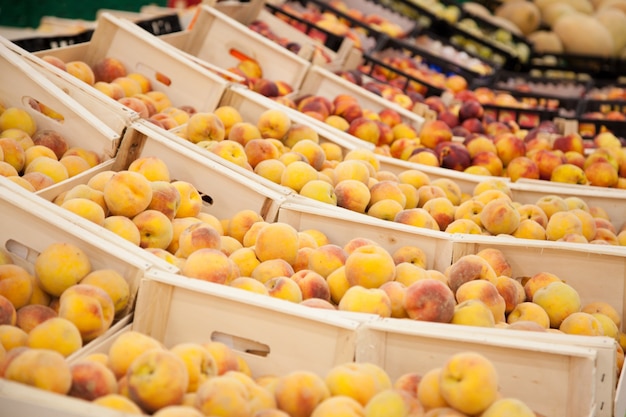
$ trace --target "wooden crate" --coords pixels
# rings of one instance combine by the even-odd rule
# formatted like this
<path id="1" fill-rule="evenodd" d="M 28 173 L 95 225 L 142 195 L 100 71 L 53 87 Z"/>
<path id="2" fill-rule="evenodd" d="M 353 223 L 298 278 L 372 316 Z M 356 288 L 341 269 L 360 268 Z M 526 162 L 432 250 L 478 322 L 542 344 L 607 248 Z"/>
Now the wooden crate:
<path id="1" fill-rule="evenodd" d="M 106 165 L 108 170 L 119 171 L 127 168 L 134 159 L 146 156 L 157 156 L 165 162 L 169 169 L 171 178 L 191 182 L 201 194 L 203 199 L 203 210 L 220 218 L 228 218 L 240 210 L 251 209 L 262 215 L 264 219 L 270 222 L 275 221 L 278 214 L 278 207 L 285 198 L 286 194 L 271 189 L 216 162 L 163 136 L 148 121 L 140 120 L 131 124 L 123 140 L 118 156 Z M 179 268 L 155 256 L 141 248 L 96 224 L 73 213 L 53 203 L 54 199 L 60 194 L 79 184 L 85 184 L 92 176 L 84 176 L 73 181 L 69 181 L 50 191 L 37 194 L 32 194 L 0 176 L 0 185 L 14 193 L 28 198 L 33 205 L 41 205 L 42 209 L 69 220 L 74 224 L 113 243 L 128 252 L 161 270 L 177 273 Z"/>
<path id="2" fill-rule="evenodd" d="M 241 59 L 237 56 L 245 56 L 256 60 L 262 69 L 263 77 L 275 81 L 280 80 L 286 82 L 295 90 L 299 89 L 306 70 L 310 66 L 310 62 L 257 33 L 241 23 L 216 9 L 206 5 L 198 6 L 198 11 L 191 28 L 181 33 L 163 38 L 167 42 L 176 47 L 182 55 L 195 58 L 216 67 L 226 70 L 237 65 Z"/>
<path id="3" fill-rule="evenodd" d="M 153 270 L 146 273 L 137 302 L 132 328 L 156 338 L 169 347 L 181 342 L 193 342 L 204 343 L 217 340 L 227 344 L 246 360 L 253 374 L 258 376 L 268 374 L 280 375 L 296 370 L 308 369 L 322 376 L 333 366 L 353 360 L 356 350 L 357 330 L 361 321 L 347 318 L 330 310 L 316 309 L 230 287 Z M 189 318 L 202 317 L 201 323 Z"/>
<path id="4" fill-rule="evenodd" d="M 608 380 L 598 371 L 615 369 L 613 341 L 603 337 L 590 337 L 484 328 L 396 319 L 383 319 L 364 323 L 359 332 L 356 360 L 376 363 L 386 369 L 392 379 L 411 371 L 423 373 L 429 370 L 443 365 L 450 356 L 463 351 L 475 351 L 484 355 L 493 362 L 498 372 L 500 390 L 504 396 L 521 399 L 535 411 L 547 417 L 572 417 L 611 416 L 612 404 L 604 402 L 607 394 L 614 392 L 614 379 Z"/>
<path id="5" fill-rule="evenodd" d="M 90 41 L 85 43 L 37 52 L 35 56 L 53 55 L 66 62 L 77 60 L 83 61 L 92 66 L 100 60 L 108 56 L 117 58 L 124 63 L 128 72 L 140 72 L 150 79 L 153 90 L 163 91 L 175 106 L 190 105 L 198 111 L 210 111 L 214 110 L 229 82 L 197 62 L 183 55 L 177 49 L 160 38 L 137 26 L 134 22 L 113 16 L 109 13 L 102 13 L 98 18 L 96 28 Z M 162 82 L 164 76 L 169 80 L 169 84 Z M 103 95 L 96 95 L 102 99 L 109 98 Z"/>

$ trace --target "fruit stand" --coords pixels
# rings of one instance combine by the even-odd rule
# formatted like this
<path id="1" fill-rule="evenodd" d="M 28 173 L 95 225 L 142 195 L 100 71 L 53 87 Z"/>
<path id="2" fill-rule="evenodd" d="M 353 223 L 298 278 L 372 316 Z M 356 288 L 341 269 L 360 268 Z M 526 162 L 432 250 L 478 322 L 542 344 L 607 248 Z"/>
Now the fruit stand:
<path id="1" fill-rule="evenodd" d="M 623 79 L 626 11 L 620 0 L 605 3 L 524 1 L 499 4 L 429 0 L 324 0 L 252 2 L 227 0 L 173 8 L 155 4 L 134 8 L 103 4 L 83 16 L 42 16 L 40 27 L 21 38 L 12 31 L 0 32 L 0 307 L 0 415 L 193 417 L 222 415 L 247 417 L 416 416 L 616 417 L 626 415 L 626 388 L 623 381 L 626 308 L 626 111 Z M 567 28 L 587 24 L 591 39 L 608 43 L 594 51 Z"/>

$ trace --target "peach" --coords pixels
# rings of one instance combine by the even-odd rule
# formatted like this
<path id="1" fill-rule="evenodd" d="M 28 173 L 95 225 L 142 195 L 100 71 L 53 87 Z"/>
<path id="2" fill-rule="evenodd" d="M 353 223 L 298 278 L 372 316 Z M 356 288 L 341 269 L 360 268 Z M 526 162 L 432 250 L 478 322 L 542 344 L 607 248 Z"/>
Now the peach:
<path id="1" fill-rule="evenodd" d="M 83 278 L 80 282 L 82 284 L 86 284 L 93 285 L 102 289 L 107 293 L 113 302 L 115 313 L 117 315 L 126 310 L 129 305 L 131 294 L 130 285 L 120 273 L 113 269 L 105 268 L 101 268 L 92 271 Z"/>
<path id="2" fill-rule="evenodd" d="M 45 146 L 51 149 L 55 154 L 57 158 L 56 159 L 60 160 L 63 156 L 69 149 L 69 145 L 66 138 L 60 133 L 52 129 L 40 129 L 32 135 L 32 140 L 34 145 L 40 145 Z"/>
<path id="3" fill-rule="evenodd" d="M 550 328 L 559 328 L 566 317 L 573 313 L 581 311 L 581 303 L 580 296 L 576 290 L 566 283 L 557 281 L 549 284 L 537 290 L 532 297 L 532 302 L 537 304 L 543 308 L 550 318 Z"/>
<path id="4" fill-rule="evenodd" d="M 221 119 L 216 114 L 208 112 L 198 112 L 192 115 L 191 115 L 186 125 L 186 139 L 193 143 L 198 143 L 202 141 L 223 141 L 226 137 L 226 132 L 225 127 Z"/>
<path id="5" fill-rule="evenodd" d="M 227 139 L 233 141 L 237 142 L 244 146 L 251 140 L 258 139 L 262 139 L 261 133 L 256 125 L 252 123 L 243 121 L 233 124 L 230 128 L 227 135 Z"/>
<path id="6" fill-rule="evenodd" d="M 412 396 L 417 398 L 419 384 L 422 378 L 421 374 L 413 371 L 409 371 L 398 376 L 393 382 L 393 388 L 406 392 Z"/>
<path id="7" fill-rule="evenodd" d="M 178 247 L 175 252 L 176 257 L 186 258 L 197 250 L 202 248 L 221 249 L 221 241 L 219 232 L 210 224 L 203 222 L 194 222 L 183 229 L 178 236 Z"/>
<path id="8" fill-rule="evenodd" d="M 259 138 L 260 139 L 252 139 L 245 142 L 244 149 L 247 161 L 253 169 L 262 161 L 270 159 L 277 159 L 279 156 L 279 150 L 274 145 L 267 141 Z"/>
<path id="9" fill-rule="evenodd" d="M 268 279 L 264 284 L 267 290 L 269 296 L 300 304 L 303 300 L 303 294 L 299 284 L 294 280 L 285 276 L 278 276 Z"/>
<path id="10" fill-rule="evenodd" d="M 317 170 L 321 170 L 326 160 L 326 155 L 323 148 L 321 147 L 319 143 L 310 139 L 302 139 L 290 147 L 292 152 L 297 152 L 305 156 L 310 165 Z"/>
<path id="11" fill-rule="evenodd" d="M 498 376 L 496 368 L 490 360 L 482 354 L 474 352 L 461 352 L 451 356 L 442 367 L 440 379 L 440 387 L 441 395 L 449 405 L 457 410 L 470 415 L 479 414 L 489 407 L 498 397 Z"/>
<path id="12" fill-rule="evenodd" d="M 427 257 L 424 251 L 420 248 L 416 246 L 410 245 L 405 245 L 399 247 L 392 252 L 392 257 L 396 265 L 403 262 L 407 262 L 425 268 L 427 264 Z"/>
<path id="13" fill-rule="evenodd" d="M 228 282 L 228 285 L 234 288 L 237 288 L 251 292 L 264 295 L 269 295 L 268 290 L 263 283 L 254 279 L 250 277 L 242 277 L 240 276 Z"/>
<path id="14" fill-rule="evenodd" d="M 401 416 L 418 415 L 424 412 L 424 408 L 418 400 L 409 394 L 403 391 L 390 388 L 380 392 L 370 399 L 365 407 L 365 417 L 371 417 L 376 416 L 381 414 L 393 416 Z"/>
<path id="15" fill-rule="evenodd" d="M 447 198 L 443 197 L 435 197 L 425 202 L 422 209 L 429 213 L 436 222 L 440 230 L 445 230 L 455 219 L 456 206 Z"/>
<path id="16" fill-rule="evenodd" d="M 592 336 L 603 336 L 604 334 L 603 326 L 599 320 L 591 314 L 579 311 L 575 311 L 565 317 L 562 321 L 558 328 L 561 331 L 566 334 L 572 334 Z"/>
<path id="17" fill-rule="evenodd" d="M 512 268 L 510 264 L 502 251 L 496 248 L 484 248 L 475 254 L 487 260 L 494 270 L 497 276 L 505 275 L 511 278 L 512 274 Z"/>
<path id="18" fill-rule="evenodd" d="M 330 302 L 330 288 L 325 278 L 319 274 L 313 271 L 305 269 L 303 269 L 292 274 L 290 278 L 297 283 L 301 291 L 303 299 L 314 298 L 319 298 Z"/>
<path id="19" fill-rule="evenodd" d="M 546 239 L 554 241 L 561 239 L 566 235 L 572 234 L 583 235 L 583 225 L 581 220 L 576 214 L 571 211 L 562 211 L 558 212 L 555 212 L 549 219 L 545 229 L 546 231 Z"/>
<path id="20" fill-rule="evenodd" d="M 27 345 L 31 348 L 48 349 L 56 351 L 66 357 L 75 352 L 82 347 L 83 343 L 80 332 L 76 325 L 71 321 L 61 317 L 52 317 L 43 321 L 30 330 L 28 334 Z"/>
<path id="21" fill-rule="evenodd" d="M 526 156 L 517 156 L 510 161 L 506 168 L 506 175 L 514 182 L 521 178 L 536 179 L 540 179 L 540 173 L 539 168 L 534 160 Z"/>
<path id="22" fill-rule="evenodd" d="M 160 158 L 153 156 L 143 156 L 145 157 L 140 157 L 132 161 L 128 167 L 128 171 L 140 173 L 150 181 L 159 181 L 170 182 L 170 173 L 167 164 Z"/>
<path id="23" fill-rule="evenodd" d="M 143 409 L 151 413 L 170 405 L 178 405 L 182 403 L 183 397 L 187 390 L 189 378 L 186 366 L 182 359 L 168 350 L 154 349 L 142 353 L 134 359 L 127 371 L 129 397 Z"/>
<path id="24" fill-rule="evenodd" d="M 227 235 L 231 236 L 243 243 L 243 238 L 245 234 L 255 222 L 263 221 L 263 218 L 255 211 L 251 209 L 245 209 L 237 212 L 231 217 L 228 226 L 225 230 Z"/>
<path id="25" fill-rule="evenodd" d="M 179 206 L 175 216 L 176 218 L 189 217 L 195 217 L 200 213 L 202 206 L 202 198 L 199 192 L 194 185 L 186 181 L 180 180 L 176 180 L 171 183 L 178 191 L 181 198 Z"/>
<path id="26" fill-rule="evenodd" d="M 13 325 L 8 324 L 0 325 L 0 343 L 3 347 L 6 352 L 22 347 L 27 348 L 28 334 L 23 330 Z M 6 358 L 5 360 L 5 366 L 6 364 Z M 2 369 L 0 366 L 0 372 Z"/>
<path id="27" fill-rule="evenodd" d="M 0 296 L 0 325 L 17 325 L 17 312 L 15 308 L 9 299 L 1 295 Z M 24 305 L 20 310 L 25 307 Z"/>
<path id="28" fill-rule="evenodd" d="M 101 205 L 90 199 L 86 198 L 74 198 L 64 201 L 60 205 L 61 207 L 100 226 L 103 226 L 106 214 Z"/>
<path id="29" fill-rule="evenodd" d="M 348 256 L 347 252 L 340 246 L 335 244 L 327 244 L 314 248 L 309 257 L 308 268 L 318 273 L 324 277 L 326 277 L 336 269 L 345 264 L 345 262 Z"/>
<path id="30" fill-rule="evenodd" d="M 617 169 L 609 162 L 599 160 L 601 161 L 596 161 L 588 165 L 584 168 L 584 173 L 590 185 L 604 187 L 615 187 L 617 184 L 619 176 Z"/>
<path id="31" fill-rule="evenodd" d="M 0 295 L 6 298 L 16 310 L 29 304 L 33 291 L 33 280 L 30 273 L 25 268 L 15 264 L 4 264 L 0 266 Z"/>
<path id="32" fill-rule="evenodd" d="M 203 344 L 202 346 L 209 351 L 216 363 L 218 375 L 222 375 L 230 371 L 237 371 L 239 368 L 239 363 L 237 355 L 229 346 L 224 343 L 216 341 L 212 341 Z"/>
<path id="33" fill-rule="evenodd" d="M 395 273 L 395 264 L 393 258 L 386 249 L 376 245 L 363 245 L 353 250 L 348 256 L 345 261 L 345 271 L 346 277 L 350 285 L 360 285 L 366 288 L 377 288 L 386 282 L 393 280 Z"/>
<path id="34" fill-rule="evenodd" d="M 0 149 L 3 155 L 3 162 L 9 165 L 13 168 L 16 173 L 21 173 L 25 167 L 26 159 L 26 154 L 24 150 L 15 139 L 9 138 L 0 138 Z M 5 169 L 8 174 L 9 170 Z M 9 174 L 12 175 L 17 175 L 15 174 Z M 13 171 L 9 171 L 12 173 Z"/>
<path id="35" fill-rule="evenodd" d="M 124 63 L 118 59 L 113 57 L 104 57 L 96 62 L 92 67 L 96 81 L 112 82 L 115 78 L 126 76 L 127 72 Z"/>
<path id="36" fill-rule="evenodd" d="M 533 417 L 538 416 L 529 406 L 522 401 L 516 398 L 505 397 L 496 399 L 490 406 L 485 409 L 481 415 L 481 417 L 493 417 L 507 415 L 518 417 Z"/>
<path id="37" fill-rule="evenodd" d="M 34 269 L 36 277 L 43 290 L 54 296 L 59 296 L 68 288 L 76 284 L 88 274 L 92 269 L 90 261 L 85 252 L 76 245 L 65 242 L 58 242 L 47 246 L 38 256 L 35 261 Z"/>
<path id="38" fill-rule="evenodd" d="M 439 226 L 437 222 L 429 212 L 423 208 L 419 207 L 414 208 L 402 210 L 396 214 L 394 221 L 398 223 L 440 231 Z"/>
<path id="39" fill-rule="evenodd" d="M 496 323 L 494 316 L 490 308 L 484 302 L 479 299 L 468 299 L 455 305 L 454 314 L 450 322 L 454 324 L 484 327 L 495 327 Z"/>
<path id="40" fill-rule="evenodd" d="M 106 365 L 98 362 L 83 359 L 72 363 L 70 369 L 72 376 L 72 385 L 67 395 L 89 401 L 111 394 L 116 394 L 118 391 L 118 384 L 114 374 Z"/>
<path id="41" fill-rule="evenodd" d="M 199 386 L 205 381 L 217 375 L 217 365 L 212 355 L 201 344 L 189 342 L 184 342 L 175 345 L 168 350 L 173 353 L 183 361 L 187 369 L 188 379 L 188 383 L 187 392 L 196 392 Z"/>
<path id="42" fill-rule="evenodd" d="M 338 199 L 333 184 L 320 179 L 312 179 L 304 184 L 299 191 L 299 195 L 310 198 L 317 201 L 336 206 Z"/>
<path id="43" fill-rule="evenodd" d="M 134 171 L 122 170 L 111 176 L 104 186 L 103 190 L 105 201 L 109 210 L 112 215 L 121 215 L 132 218 L 147 208 L 152 200 L 152 187 L 150 181 L 143 175 Z"/>
<path id="44" fill-rule="evenodd" d="M 459 286 L 454 294 L 458 304 L 460 304 L 467 300 L 480 300 L 488 307 L 492 314 L 495 323 L 505 321 L 505 312 L 506 306 L 505 301 L 498 291 L 496 286 L 492 282 L 485 280 L 471 280 Z"/>
<path id="45" fill-rule="evenodd" d="M 167 406 L 158 410 L 153 416 L 158 417 L 201 417 L 204 415 L 194 407 L 190 405 L 170 405 L 172 406 Z"/>
<path id="46" fill-rule="evenodd" d="M 228 137 L 231 127 L 237 123 L 243 122 L 243 118 L 238 109 L 232 106 L 227 105 L 223 105 L 215 109 L 213 113 L 221 120 L 224 126 L 226 132 L 225 132 Z"/>
<path id="47" fill-rule="evenodd" d="M 548 222 L 548 217 L 542 208 L 535 204 L 527 203 L 528 204 L 523 204 L 517 207 L 517 210 L 520 214 L 520 220 L 532 220 L 536 222 L 541 226 L 545 228 Z"/>
<path id="48" fill-rule="evenodd" d="M 506 275 L 499 275 L 494 282 L 494 284 L 499 294 L 501 295 L 505 302 L 505 314 L 509 314 L 517 305 L 525 301 L 526 297 L 524 289 L 521 283 L 517 280 Z"/>
<path id="49" fill-rule="evenodd" d="M 569 163 L 564 163 L 554 168 L 552 172 L 549 180 L 553 182 L 561 183 L 578 184 L 583 184 L 583 185 L 588 183 L 586 176 L 582 168 L 576 165 Z"/>
<path id="50" fill-rule="evenodd" d="M 609 317 L 615 323 L 617 327 L 621 327 L 621 317 L 615 308 L 610 304 L 604 301 L 596 301 L 585 304 L 581 309 L 581 311 L 586 312 L 592 314 L 596 313 L 600 313 L 605 315 Z M 19 316 L 19 310 L 18 313 Z"/>
<path id="51" fill-rule="evenodd" d="M 285 260 L 281 258 L 268 259 L 264 261 L 260 261 L 255 257 L 258 262 L 251 272 L 249 276 L 263 283 L 265 283 L 273 278 L 282 276 L 291 277 L 295 272 L 294 267 Z"/>
<path id="52" fill-rule="evenodd" d="M 120 84 L 116 84 L 109 82 L 100 81 L 96 81 L 93 85 L 94 88 L 102 93 L 108 97 L 112 98 L 114 100 L 119 100 L 125 97 L 125 92 Z"/>
<path id="53" fill-rule="evenodd" d="M 218 249 L 205 248 L 201 248 L 190 254 L 183 266 L 181 270 L 181 274 L 188 277 L 223 284 L 233 275 L 234 263 L 229 259 L 227 255 L 222 252 Z"/>
<path id="54" fill-rule="evenodd" d="M 48 147 L 44 145 L 33 145 L 24 151 L 25 161 L 26 166 L 32 162 L 36 158 L 42 156 L 50 158 L 55 160 L 59 160 L 53 150 Z"/>
<path id="55" fill-rule="evenodd" d="M 563 198 L 557 195 L 548 194 L 540 197 L 535 203 L 535 205 L 542 209 L 546 215 L 548 219 L 556 212 L 567 211 L 568 209 L 567 203 L 565 202 Z"/>
<path id="56" fill-rule="evenodd" d="M 290 129 L 292 124 L 291 120 L 285 112 L 279 109 L 269 109 L 261 113 L 257 119 L 257 123 L 256 124 L 263 138 L 272 138 L 282 140 L 287 134 Z"/>
<path id="57" fill-rule="evenodd" d="M 377 394 L 392 387 L 392 383 L 387 373 L 382 368 L 375 364 L 364 362 L 349 362 L 333 366 L 326 374 L 325 380 L 330 392 L 331 396 L 346 396 L 354 399 L 364 406 Z"/>
<path id="58" fill-rule="evenodd" d="M 221 141 L 202 141 L 197 144 L 201 146 L 205 144 L 211 145 L 207 149 L 211 152 L 236 165 L 252 171 L 252 167 L 248 161 L 248 158 L 244 146 L 243 146 L 237 142 L 226 140 Z"/>
<path id="59" fill-rule="evenodd" d="M 288 187 L 297 192 L 299 192 L 308 182 L 319 179 L 319 174 L 308 162 L 300 161 L 294 161 L 286 166 L 281 175 L 280 184 L 286 187 Z"/>
<path id="60" fill-rule="evenodd" d="M 194 407 L 204 415 L 213 415 L 217 413 L 226 413 L 226 415 L 239 416 L 244 416 L 251 415 L 251 405 L 248 399 L 249 393 L 245 384 L 236 378 L 222 376 L 208 379 L 199 386 L 193 403 Z"/>
<path id="61" fill-rule="evenodd" d="M 58 352 L 47 349 L 28 348 L 11 360 L 4 372 L 4 378 L 8 380 L 17 382 L 48 391 L 65 395 L 69 392 L 71 386 L 72 378 L 70 368 L 64 357 Z"/>
<path id="62" fill-rule="evenodd" d="M 560 282 L 561 280 L 558 276 L 552 273 L 543 271 L 533 275 L 523 282 L 523 285 L 527 301 L 531 301 L 534 295 L 537 290 L 544 287 L 549 284 L 553 282 Z"/>
<path id="63" fill-rule="evenodd" d="M 477 225 L 473 220 L 465 219 L 461 218 L 453 221 L 447 227 L 444 231 L 451 234 L 457 233 L 470 234 L 482 234 L 482 230 L 479 225 Z"/>
<path id="64" fill-rule="evenodd" d="M 391 317 L 398 318 L 407 318 L 408 315 L 404 306 L 405 305 L 406 285 L 400 282 L 396 281 L 389 281 L 381 286 L 380 289 L 386 292 L 391 304 Z"/>
<path id="65" fill-rule="evenodd" d="M 153 349 L 163 349 L 161 342 L 151 336 L 136 331 L 130 330 L 119 334 L 114 339 L 110 345 L 107 352 L 108 354 L 110 367 L 118 380 L 127 374 L 127 371 L 134 359 L 144 352 Z"/>
<path id="66" fill-rule="evenodd" d="M 423 124 L 419 134 L 420 142 L 425 146 L 431 149 L 435 149 L 438 144 L 444 142 L 449 142 L 452 138 L 452 133 L 451 129 L 444 121 L 438 120 L 428 120 Z"/>
<path id="67" fill-rule="evenodd" d="M 452 319 L 454 312 L 454 308 L 456 304 L 454 294 L 446 284 L 436 279 L 421 279 L 407 286 L 404 301 L 404 307 L 410 319 L 425 321 L 448 323 Z"/>
<path id="68" fill-rule="evenodd" d="M 445 270 L 444 273 L 447 277 L 449 281 L 449 285 L 453 292 L 456 292 L 459 287 L 466 282 L 477 279 L 482 279 L 494 282 L 497 276 L 491 265 L 483 258 L 474 254 L 468 254 L 461 257 Z"/>
<path id="69" fill-rule="evenodd" d="M 101 206 L 105 214 L 108 213 L 108 208 L 104 199 L 104 195 L 102 191 L 96 190 L 92 188 L 85 184 L 77 184 L 70 189 L 66 192 L 58 196 L 54 201 L 57 204 L 61 205 L 68 200 L 75 198 L 85 198 L 91 200 Z"/>
<path id="70" fill-rule="evenodd" d="M 277 139 L 281 140 L 285 147 L 291 148 L 298 142 L 302 140 L 310 140 L 316 143 L 320 143 L 319 136 L 316 130 L 312 127 L 306 124 L 296 123 L 291 123 L 289 127 L 283 137 L 275 137 L 271 136 L 267 137 L 263 136 L 263 137 L 271 139 Z M 278 131 L 278 134 L 282 133 L 282 129 Z M 285 122 L 283 119 L 283 123 Z"/>
<path id="71" fill-rule="evenodd" d="M 126 240 L 138 246 L 140 242 L 141 237 L 138 229 L 131 219 L 125 216 L 107 216 L 104 221 L 102 226 L 106 229 L 112 232 Z"/>
<path id="72" fill-rule="evenodd" d="M 113 393 L 99 397 L 93 400 L 92 403 L 98 405 L 129 414 L 136 415 L 143 415 L 142 410 L 130 399 L 124 395 L 118 394 Z"/>
<path id="73" fill-rule="evenodd" d="M 59 308 L 58 313 L 59 317 L 64 318 L 74 323 L 80 332 L 84 342 L 88 342 L 99 336 L 109 329 L 113 321 L 115 314 L 115 307 L 108 293 L 99 287 L 88 284 L 76 284 L 65 290 L 61 295 L 59 299 Z"/>
<path id="74" fill-rule="evenodd" d="M 159 210 L 147 209 L 132 217 L 132 221 L 137 227 L 140 234 L 140 247 L 145 248 L 155 248 L 166 249 L 170 244 L 173 237 L 173 227 L 169 218 Z"/>
<path id="75" fill-rule="evenodd" d="M 520 219 L 520 214 L 512 203 L 505 199 L 495 199 L 485 204 L 480 214 L 481 225 L 490 233 L 493 235 L 504 234 L 511 234 L 516 230 L 519 225 Z"/>
<path id="76" fill-rule="evenodd" d="M 333 396 L 324 400 L 315 408 L 311 414 L 311 417 L 326 417 L 334 415 L 339 415 L 347 417 L 352 417 L 365 416 L 365 409 L 360 403 L 351 397 L 343 396 Z"/>
<path id="77" fill-rule="evenodd" d="M 446 400 L 442 396 L 440 387 L 442 380 L 441 376 L 443 368 L 439 367 L 432 368 L 422 375 L 417 387 L 417 398 L 423 406 L 425 410 L 430 410 L 445 407 L 448 405 Z"/>
<path id="78" fill-rule="evenodd" d="M 286 223 L 272 223 L 262 228 L 258 233 L 255 246 L 255 252 L 258 258 L 262 262 L 271 259 L 281 258 L 291 265 L 295 264 L 298 248 L 298 232 L 294 227 Z"/>
<path id="79" fill-rule="evenodd" d="M 428 278 L 430 277 L 429 273 L 423 267 L 406 262 L 403 262 L 396 265 L 396 272 L 395 277 L 393 282 L 398 282 L 408 286 L 416 281 Z"/>
<path id="80" fill-rule="evenodd" d="M 175 217 L 181 202 L 181 197 L 179 191 L 171 182 L 160 180 L 151 180 L 152 193 L 152 197 L 151 201 L 146 209 L 149 210 L 157 210 L 164 214 L 167 218 L 171 220 Z"/>
<path id="81" fill-rule="evenodd" d="M 385 291 L 380 288 L 366 288 L 359 285 L 354 285 L 347 289 L 341 298 L 338 304 L 338 309 L 342 311 L 347 311 L 374 314 L 384 318 L 391 317 L 392 311 L 391 300 Z"/>
<path id="82" fill-rule="evenodd" d="M 601 325 L 602 329 L 602 333 L 603 335 L 614 339 L 619 342 L 619 334 L 620 330 L 612 319 L 608 316 L 604 314 L 600 313 L 590 313 L 594 318 L 598 320 Z"/>
<path id="83" fill-rule="evenodd" d="M 3 132 L 10 129 L 19 129 L 31 136 L 37 131 L 37 124 L 35 120 L 28 111 L 25 110 L 18 107 L 7 107 L 0 115 L 0 131 Z"/>

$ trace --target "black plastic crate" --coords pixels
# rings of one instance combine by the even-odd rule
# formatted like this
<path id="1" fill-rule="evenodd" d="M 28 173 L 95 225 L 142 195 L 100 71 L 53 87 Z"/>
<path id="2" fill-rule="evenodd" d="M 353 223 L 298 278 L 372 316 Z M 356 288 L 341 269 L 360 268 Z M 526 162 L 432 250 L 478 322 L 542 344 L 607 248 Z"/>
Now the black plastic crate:
<path id="1" fill-rule="evenodd" d="M 310 36 L 314 34 L 317 39 L 323 39 L 323 45 L 336 52 L 340 48 L 344 38 L 318 26 L 313 23 L 294 14 L 278 6 L 266 2 L 265 8 L 274 15 L 278 17 L 286 20 L 291 24 L 302 29 L 303 32 Z"/>
<path id="2" fill-rule="evenodd" d="M 620 68 L 620 61 L 613 58 L 608 58 L 584 55 L 570 54 L 541 54 L 533 52 L 529 66 L 528 71 L 537 70 L 543 73 L 555 72 L 568 73 L 574 76 L 579 73 L 587 74 L 597 82 L 602 82 L 614 80 L 625 73 L 626 67 Z"/>
<path id="3" fill-rule="evenodd" d="M 69 35 L 43 36 L 12 40 L 12 42 L 29 52 L 36 52 L 44 50 L 60 48 L 90 41 L 93 34 L 93 29 L 88 29 L 77 34 Z"/>
<path id="4" fill-rule="evenodd" d="M 157 36 L 178 32 L 182 30 L 180 19 L 177 13 L 159 16 L 152 18 L 139 20 L 134 23 L 150 33 Z"/>
<path id="5" fill-rule="evenodd" d="M 408 73 L 385 62 L 385 57 L 401 56 L 409 58 L 418 66 L 448 76 L 455 74 L 464 77 L 470 89 L 480 86 L 490 85 L 493 75 L 485 75 L 477 73 L 455 64 L 443 58 L 434 55 L 404 40 L 390 38 L 386 37 L 377 43 L 376 48 L 363 56 L 365 73 L 375 78 L 379 79 L 376 75 L 376 68 L 383 68 L 387 74 L 391 73 L 396 78 L 405 80 L 404 89 L 408 89 L 412 83 L 420 85 L 422 91 L 417 91 L 426 96 L 441 95 L 447 88 L 435 85 L 429 81 Z"/>

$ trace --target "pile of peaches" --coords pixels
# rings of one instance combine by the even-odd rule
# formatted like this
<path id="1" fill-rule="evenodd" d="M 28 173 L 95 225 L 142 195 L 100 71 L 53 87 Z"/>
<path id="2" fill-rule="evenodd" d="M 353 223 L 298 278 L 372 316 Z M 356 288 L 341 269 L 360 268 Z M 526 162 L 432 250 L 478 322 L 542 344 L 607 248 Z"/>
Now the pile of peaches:
<path id="1" fill-rule="evenodd" d="M 21 108 L 15 107 L 7 107 L 0 113 L 0 175 L 30 191 L 35 192 L 75 176 L 101 163 L 102 157 L 95 152 L 78 146 L 74 147 L 69 146 L 67 139 L 57 131 L 50 129 L 43 129 L 38 127 L 35 120 L 29 112 Z M 31 106 L 35 111 L 49 112 L 50 110 L 42 111 L 40 104 L 35 101 L 31 101 Z"/>
<path id="2" fill-rule="evenodd" d="M 66 242 L 57 242 L 49 245 L 42 250 L 34 261 L 33 273 L 14 261 L 10 253 L 3 250 L 0 254 L 0 369 L 5 369 L 2 359 L 11 357 L 27 349 L 51 349 L 63 358 L 75 353 L 87 343 L 104 334 L 116 320 L 129 313 L 131 296 L 129 284 L 122 274 L 113 269 L 94 268 L 90 259 L 80 247 Z M 30 367 L 39 362 L 25 363 L 12 371 L 18 375 L 25 374 Z"/>
<path id="3" fill-rule="evenodd" d="M 301 368 L 281 374 L 254 375 L 248 364 L 237 351 L 220 342 L 183 342 L 167 347 L 154 337 L 129 329 L 115 336 L 109 349 L 67 362 L 57 351 L 41 348 L 25 348 L 11 351 L 5 358 L 0 377 L 85 401 L 131 415 L 152 415 L 156 417 L 198 417 L 218 414 L 247 417 L 332 416 L 339 412 L 346 416 L 371 416 L 384 414 L 402 417 L 414 415 L 449 413 L 459 416 L 478 415 L 489 417 L 514 412 L 520 417 L 537 416 L 527 404 L 516 398 L 502 395 L 498 386 L 498 373 L 491 359 L 475 351 L 461 351 L 424 373 L 408 372 L 393 380 L 381 366 L 367 362 L 345 362 L 333 366 L 321 375 Z M 55 372 L 39 373 L 44 363 Z M 457 376 L 462 369 L 462 377 Z"/>

